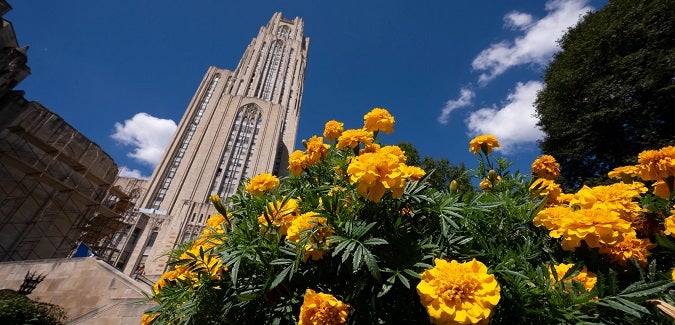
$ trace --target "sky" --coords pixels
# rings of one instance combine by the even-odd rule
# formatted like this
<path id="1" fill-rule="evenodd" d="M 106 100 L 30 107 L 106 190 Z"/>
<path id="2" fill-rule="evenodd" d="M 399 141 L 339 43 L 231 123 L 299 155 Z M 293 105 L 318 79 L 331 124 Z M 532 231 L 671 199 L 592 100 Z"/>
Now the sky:
<path id="1" fill-rule="evenodd" d="M 115 160 L 124 176 L 149 178 L 208 67 L 235 69 L 246 47 L 276 11 L 288 18 L 302 17 L 310 42 L 296 149 L 301 149 L 301 140 L 322 133 L 325 122 L 332 119 L 344 122 L 346 128 L 360 128 L 363 124 L 363 115 L 375 107 L 386 108 L 396 119 L 393 134 L 382 134 L 377 138 L 384 144 L 411 142 L 422 155 L 448 159 L 453 164 L 464 163 L 467 168 L 478 167 L 477 158 L 468 151 L 468 143 L 476 134 L 494 134 L 502 145 L 494 154 L 513 162 L 512 170 L 529 174 L 531 162 L 541 153 L 536 143 L 544 136 L 538 127 L 533 103 L 543 84 L 544 68 L 559 49 L 556 41 L 587 12 L 597 10 L 606 4 L 606 0 L 533 0 L 467 1 L 345 0 L 341 1 L 277 0 L 242 1 L 198 0 L 188 2 L 175 0 L 155 1 L 146 0 L 90 1 L 10 0 L 13 10 L 4 16 L 12 22 L 20 45 L 29 45 L 28 64 L 32 73 L 14 89 L 24 90 L 26 99 L 40 102 L 101 147 Z"/>

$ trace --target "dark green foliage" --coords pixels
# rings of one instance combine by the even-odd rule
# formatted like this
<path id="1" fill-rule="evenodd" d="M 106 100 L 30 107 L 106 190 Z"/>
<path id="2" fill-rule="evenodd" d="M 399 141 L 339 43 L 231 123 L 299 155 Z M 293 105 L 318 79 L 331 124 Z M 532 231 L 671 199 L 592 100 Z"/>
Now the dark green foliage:
<path id="1" fill-rule="evenodd" d="M 636 154 L 647 149 L 655 149 L 675 144 L 675 5 L 675 0 L 611 0 L 605 7 L 594 13 L 589 14 L 576 26 L 568 31 L 559 42 L 562 51 L 556 54 L 546 71 L 544 79 L 546 86 L 539 94 L 535 104 L 540 121 L 539 125 L 546 134 L 540 145 L 543 153 L 553 155 L 560 164 L 562 176 L 560 180 L 565 190 L 575 189 L 583 185 L 595 185 L 607 182 L 606 173 L 614 167 L 636 164 Z"/>
<path id="2" fill-rule="evenodd" d="M 16 324 L 47 325 L 64 324 L 66 318 L 65 313 L 61 307 L 55 305 L 33 301 L 25 296 L 14 292 L 10 290 L 2 290 L 0 293 L 0 324 Z"/>
<path id="3" fill-rule="evenodd" d="M 451 164 L 446 158 L 436 159 L 430 156 L 420 157 L 418 150 L 412 144 L 407 142 L 397 144 L 406 154 L 407 159 L 406 164 L 413 166 L 417 166 L 432 174 L 427 177 L 427 181 L 430 186 L 438 190 L 448 190 L 451 183 L 454 179 L 457 183 L 457 192 L 464 193 L 473 189 L 468 172 L 463 163 L 456 165 Z"/>

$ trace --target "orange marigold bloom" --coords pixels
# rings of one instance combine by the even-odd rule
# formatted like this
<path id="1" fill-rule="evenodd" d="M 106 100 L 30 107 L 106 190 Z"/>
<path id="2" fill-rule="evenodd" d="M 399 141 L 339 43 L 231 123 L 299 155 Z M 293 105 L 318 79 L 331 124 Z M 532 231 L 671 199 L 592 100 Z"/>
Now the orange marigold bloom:
<path id="1" fill-rule="evenodd" d="M 395 145 L 390 145 L 392 146 L 387 146 L 381 147 L 379 151 L 383 152 L 381 153 L 396 155 L 394 156 L 398 157 L 400 163 L 405 163 L 407 159 L 407 158 L 404 151 L 399 147 Z"/>
<path id="2" fill-rule="evenodd" d="M 289 199 L 282 205 L 283 201 L 269 202 L 265 212 L 258 217 L 258 222 L 263 225 L 268 225 L 267 218 L 269 218 L 272 222 L 273 226 L 279 227 L 279 233 L 282 235 L 286 235 L 288 228 L 295 217 L 299 212 L 299 207 L 298 202 L 294 199 Z"/>
<path id="3" fill-rule="evenodd" d="M 152 321 L 159 316 L 159 313 L 155 313 L 153 314 L 143 314 L 141 320 L 141 325 L 147 325 L 151 324 Z"/>
<path id="4" fill-rule="evenodd" d="M 314 325 L 333 324 L 338 325 L 346 323 L 350 306 L 339 300 L 330 294 L 318 293 L 311 289 L 306 289 L 306 290 L 300 312 L 298 325 Z"/>
<path id="5" fill-rule="evenodd" d="M 621 218 L 618 212 L 598 207 L 591 209 L 584 209 L 574 210 L 570 208 L 558 206 L 542 209 L 532 221 L 537 226 L 544 226 L 551 231 L 549 235 L 554 238 L 562 238 L 563 240 L 561 244 L 564 250 L 573 250 L 581 245 L 581 240 L 585 241 L 588 246 L 592 248 L 600 247 L 602 245 L 613 245 L 623 240 L 624 234 L 634 232 L 630 221 Z"/>
<path id="6" fill-rule="evenodd" d="M 331 121 L 326 122 L 323 134 L 324 138 L 326 138 L 326 141 L 333 141 L 337 139 L 342 133 L 344 129 L 344 123 L 333 120 L 329 120 Z"/>
<path id="7" fill-rule="evenodd" d="M 398 157 L 392 154 L 387 154 L 379 151 L 372 153 L 367 153 L 354 157 L 347 168 L 351 183 L 358 183 L 357 191 L 362 195 L 368 199 L 375 202 L 379 202 L 386 190 L 391 190 L 394 198 L 398 198 L 402 195 L 406 180 L 410 175 L 406 173 L 405 165 L 400 163 Z"/>
<path id="8" fill-rule="evenodd" d="M 662 148 L 659 150 L 648 150 L 641 152 L 638 156 L 638 176 L 644 180 L 664 180 L 670 177 L 675 177 L 675 147 L 671 146 Z"/>
<path id="9" fill-rule="evenodd" d="M 263 173 L 251 178 L 249 182 L 246 187 L 248 193 L 256 195 L 261 194 L 266 191 L 279 187 L 280 182 L 279 178 L 269 173 Z"/>
<path id="10" fill-rule="evenodd" d="M 325 226 L 327 219 L 318 215 L 316 212 L 307 212 L 294 218 L 287 230 L 287 240 L 295 242 L 299 242 L 304 238 L 308 238 L 308 244 L 305 245 L 305 254 L 302 261 L 306 261 L 310 257 L 315 261 L 320 259 L 327 252 L 325 249 L 317 248 L 325 244 L 327 245 L 326 238 L 333 234 L 333 229 Z M 307 230 L 316 229 L 316 233 L 313 234 Z"/>
<path id="11" fill-rule="evenodd" d="M 494 275 L 487 273 L 487 267 L 476 259 L 463 263 L 454 260 L 449 262 L 441 259 L 436 259 L 434 267 L 421 273 L 421 280 L 416 288 L 422 304 L 426 309 L 432 324 L 464 324 L 487 323 L 491 316 L 492 310 L 500 300 L 500 287 Z"/>
<path id="12" fill-rule="evenodd" d="M 389 134 L 393 132 L 393 125 L 395 121 L 394 117 L 385 109 L 381 108 L 375 108 L 364 116 L 364 130 L 375 132 L 382 131 Z"/>
<path id="13" fill-rule="evenodd" d="M 559 204 L 558 197 L 562 194 L 562 190 L 560 186 L 552 180 L 544 178 L 539 178 L 533 182 L 529 189 L 532 194 L 540 196 L 547 196 L 547 205 Z"/>
<path id="14" fill-rule="evenodd" d="M 486 134 L 477 136 L 470 141 L 470 146 L 469 151 L 475 153 L 473 154 L 478 154 L 482 151 L 486 155 L 492 152 L 493 148 L 501 147 L 497 139 L 494 135 Z"/>
<path id="15" fill-rule="evenodd" d="M 670 235 L 671 237 L 675 237 L 675 215 L 672 215 L 664 219 L 664 234 L 666 235 Z M 670 212 L 673 213 L 673 211 Z"/>
<path id="16" fill-rule="evenodd" d="M 629 182 L 627 181 L 637 176 L 638 171 L 638 167 L 636 166 L 620 166 L 622 167 L 617 167 L 612 170 L 613 171 L 608 172 L 608 176 L 609 178 L 622 180 L 627 183 Z"/>
<path id="17" fill-rule="evenodd" d="M 295 150 L 297 151 L 292 152 L 289 156 L 288 168 L 291 173 L 296 176 L 302 173 L 302 171 L 308 167 L 308 158 L 303 151 L 299 150 Z"/>
<path id="18" fill-rule="evenodd" d="M 603 245 L 600 248 L 599 252 L 608 256 L 610 260 L 622 266 L 626 266 L 627 262 L 633 257 L 635 257 L 641 267 L 643 268 L 647 265 L 649 252 L 655 245 L 652 244 L 649 239 L 637 239 L 634 233 L 626 233 L 624 237 L 623 241 L 611 246 Z"/>
<path id="19" fill-rule="evenodd" d="M 621 218 L 631 221 L 636 219 L 642 211 L 642 209 L 637 201 L 641 195 L 647 192 L 647 188 L 641 182 L 633 182 L 629 184 L 620 182 L 614 184 L 592 187 L 584 186 L 575 194 L 575 198 L 570 201 L 570 205 L 585 209 L 596 207 L 612 210 L 620 213 Z"/>
<path id="20" fill-rule="evenodd" d="M 364 148 L 359 150 L 359 155 L 366 153 L 370 153 L 379 151 L 381 148 L 382 147 L 378 144 L 376 143 L 372 143 L 364 146 Z"/>
<path id="21" fill-rule="evenodd" d="M 364 129 L 352 129 L 346 130 L 339 136 L 336 146 L 337 149 L 349 148 L 353 148 L 357 147 L 361 143 L 368 145 L 374 141 L 372 132 L 368 131 Z"/>
<path id="22" fill-rule="evenodd" d="M 323 137 L 312 136 L 306 143 L 307 148 L 306 150 L 307 162 L 310 167 L 314 165 L 327 156 L 330 146 L 330 145 L 323 143 Z"/>
<path id="23" fill-rule="evenodd" d="M 542 155 L 534 160 L 531 166 L 532 173 L 538 177 L 550 180 L 554 180 L 558 178 L 560 174 L 560 166 L 552 155 Z"/>
<path id="24" fill-rule="evenodd" d="M 573 281 L 577 281 L 583 284 L 584 288 L 589 292 L 594 288 L 597 282 L 597 274 L 588 271 L 585 265 L 582 270 L 577 275 L 570 279 L 566 279 L 564 283 L 567 284 L 571 283 Z M 573 264 L 559 264 L 554 266 L 556 272 L 556 276 L 555 278 L 553 274 L 549 268 L 549 274 L 551 279 L 555 281 L 557 276 L 558 282 L 562 279 L 569 269 L 575 265 Z"/>
<path id="25" fill-rule="evenodd" d="M 671 192 L 666 182 L 662 180 L 658 180 L 652 184 L 653 190 L 653 194 L 663 199 L 668 199 L 670 196 Z"/>

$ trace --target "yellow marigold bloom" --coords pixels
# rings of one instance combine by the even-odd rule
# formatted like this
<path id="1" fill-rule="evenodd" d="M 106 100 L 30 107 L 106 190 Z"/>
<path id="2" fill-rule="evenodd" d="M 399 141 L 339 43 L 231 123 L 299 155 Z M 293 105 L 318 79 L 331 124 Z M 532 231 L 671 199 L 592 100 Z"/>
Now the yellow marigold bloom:
<path id="1" fill-rule="evenodd" d="M 570 279 L 565 280 L 565 283 L 570 283 L 573 281 L 577 281 L 583 284 L 584 288 L 589 292 L 594 288 L 597 282 L 597 274 L 588 271 L 585 265 L 582 270 L 577 275 Z M 556 274 L 558 281 L 566 274 L 568 270 L 574 266 L 574 264 L 559 264 L 554 266 L 557 274 Z M 550 269 L 549 270 L 549 274 L 551 279 L 555 281 L 555 278 Z"/>
<path id="2" fill-rule="evenodd" d="M 664 233 L 665 235 L 669 235 L 673 237 L 675 237 L 675 215 L 672 215 L 664 219 L 664 229 L 665 227 Z"/>
<path id="3" fill-rule="evenodd" d="M 487 267 L 475 259 L 464 263 L 460 263 L 454 260 L 449 262 L 441 259 L 436 259 L 434 267 L 421 273 L 421 280 L 417 287 L 417 291 L 421 302 L 427 310 L 431 323 L 436 324 L 472 324 L 488 322 L 493 308 L 500 301 L 500 287 L 494 276 L 487 273 Z"/>
<path id="4" fill-rule="evenodd" d="M 382 131 L 389 134 L 393 132 L 393 125 L 395 121 L 394 117 L 385 109 L 381 108 L 375 108 L 364 116 L 364 130 L 375 132 Z"/>
<path id="5" fill-rule="evenodd" d="M 306 289 L 306 290 L 300 312 L 298 325 L 313 325 L 334 324 L 336 325 L 345 324 L 348 316 L 349 305 L 339 300 L 330 294 L 318 293 L 311 289 Z"/>
<path id="6" fill-rule="evenodd" d="M 159 316 L 159 313 L 155 313 L 153 314 L 143 314 L 141 320 L 141 325 L 147 325 L 151 324 L 152 321 Z"/>
<path id="7" fill-rule="evenodd" d="M 671 278 L 675 283 L 675 267 L 671 273 Z"/>
<path id="8" fill-rule="evenodd" d="M 534 225 L 539 226 L 544 226 L 551 231 L 549 235 L 554 238 L 562 238 L 563 240 L 561 244 L 564 250 L 573 250 L 581 245 L 581 240 L 585 241 L 588 246 L 592 248 L 600 247 L 602 245 L 613 245 L 623 240 L 624 233 L 635 233 L 629 221 L 621 218 L 618 212 L 607 209 L 599 208 L 574 210 L 570 208 L 558 206 L 542 209 L 533 220 Z"/>
<path id="9" fill-rule="evenodd" d="M 403 193 L 403 189 L 406 183 L 406 178 L 410 176 L 405 169 L 405 165 L 400 163 L 398 157 L 392 154 L 387 154 L 379 151 L 374 153 L 367 153 L 354 157 L 347 168 L 351 183 L 358 183 L 357 191 L 362 195 L 368 199 L 375 202 L 379 202 L 386 190 L 391 190 L 394 198 L 399 198 Z"/>
<path id="10" fill-rule="evenodd" d="M 531 166 L 532 173 L 538 177 L 550 180 L 554 180 L 558 178 L 560 174 L 560 166 L 552 155 L 542 155 L 534 160 Z"/>
<path id="11" fill-rule="evenodd" d="M 622 180 L 627 183 L 629 182 L 626 180 L 629 180 L 637 176 L 638 171 L 638 167 L 636 166 L 620 166 L 622 167 L 617 167 L 612 170 L 613 171 L 608 172 L 608 176 L 609 178 Z"/>
<path id="12" fill-rule="evenodd" d="M 547 205 L 559 204 L 558 197 L 562 194 L 562 190 L 559 185 L 552 180 L 544 178 L 539 178 L 533 182 L 529 189 L 532 194 L 540 196 L 547 196 Z"/>
<path id="13" fill-rule="evenodd" d="M 279 187 L 280 182 L 279 178 L 269 173 L 263 173 L 251 178 L 249 182 L 246 187 L 248 193 L 256 195 L 261 194 L 266 191 Z"/>
<path id="14" fill-rule="evenodd" d="M 321 217 L 315 212 L 308 212 L 294 218 L 287 231 L 287 235 L 286 239 L 290 241 L 299 242 L 304 238 L 308 238 L 310 243 L 305 245 L 305 254 L 302 261 L 306 261 L 309 256 L 315 261 L 320 259 L 328 251 L 316 247 L 327 245 L 326 238 L 333 234 L 333 229 L 325 226 L 327 220 L 325 217 Z M 309 232 L 313 229 L 317 230 L 316 233 Z"/>
<path id="15" fill-rule="evenodd" d="M 307 145 L 306 154 L 307 158 L 307 162 L 310 167 L 314 165 L 327 156 L 330 146 L 330 145 L 323 143 L 323 137 L 312 136 L 307 142 L 306 147 Z"/>
<path id="16" fill-rule="evenodd" d="M 381 148 L 382 147 L 378 144 L 376 143 L 372 143 L 364 146 L 364 148 L 359 150 L 359 155 L 366 153 L 370 153 L 379 151 Z"/>
<path id="17" fill-rule="evenodd" d="M 492 183 L 488 178 L 484 178 L 479 184 L 479 185 L 483 191 L 489 191 L 492 187 Z"/>
<path id="18" fill-rule="evenodd" d="M 302 173 L 302 171 L 308 167 L 308 159 L 304 152 L 300 150 L 295 150 L 297 151 L 292 152 L 289 156 L 288 168 L 291 173 L 296 176 Z"/>
<path id="19" fill-rule="evenodd" d="M 405 175 L 409 175 L 407 176 L 412 181 L 416 181 L 420 179 L 426 174 L 425 170 L 419 167 L 415 166 L 403 166 Z"/>
<path id="20" fill-rule="evenodd" d="M 652 184 L 653 190 L 653 194 L 663 199 L 668 199 L 670 196 L 671 192 L 666 182 L 662 180 L 658 180 Z"/>
<path id="21" fill-rule="evenodd" d="M 225 218 L 222 214 L 218 213 L 211 216 L 207 219 L 206 224 L 208 227 L 216 229 L 221 229 L 222 231 L 222 225 L 224 221 L 225 223 Z"/>
<path id="22" fill-rule="evenodd" d="M 294 199 L 288 199 L 282 206 L 282 201 L 277 201 L 268 203 L 266 212 L 260 215 L 258 219 L 258 222 L 263 225 L 268 225 L 265 213 L 272 222 L 274 227 L 279 227 L 279 233 L 282 235 L 286 235 L 288 228 L 295 217 L 299 212 L 299 207 L 298 202 Z"/>
<path id="23" fill-rule="evenodd" d="M 576 193 L 574 199 L 570 200 L 570 205 L 584 209 L 599 207 L 619 212 L 622 218 L 631 221 L 637 218 L 642 209 L 637 201 L 641 195 L 647 192 L 647 189 L 642 182 L 633 182 L 629 184 L 621 182 L 608 185 L 600 186 L 596 186 L 592 188 L 585 186 Z"/>
<path id="24" fill-rule="evenodd" d="M 345 125 L 341 122 L 340 122 L 333 120 L 329 120 L 331 121 L 326 122 L 323 134 L 323 137 L 326 138 L 326 141 L 333 141 L 337 139 L 342 133 L 344 129 L 343 126 Z"/>
<path id="25" fill-rule="evenodd" d="M 617 263 L 622 266 L 626 266 L 627 262 L 633 257 L 635 257 L 641 267 L 643 268 L 647 265 L 649 252 L 654 246 L 649 239 L 642 239 L 636 238 L 635 234 L 631 233 L 626 233 L 624 237 L 623 241 L 611 246 L 603 245 L 600 248 L 599 252 L 608 256 L 611 261 Z"/>
<path id="26" fill-rule="evenodd" d="M 659 150 L 648 150 L 641 152 L 638 156 L 638 176 L 644 180 L 664 180 L 675 175 L 675 147 L 670 146 L 662 148 Z"/>
<path id="27" fill-rule="evenodd" d="M 372 132 L 362 129 L 351 129 L 349 130 L 345 130 L 339 137 L 336 146 L 337 149 L 350 148 L 355 148 L 361 143 L 366 145 L 370 144 L 374 141 Z"/>
<path id="28" fill-rule="evenodd" d="M 475 153 L 473 154 L 478 154 L 482 151 L 486 155 L 492 152 L 493 148 L 501 147 L 498 141 L 494 135 L 486 134 L 477 136 L 470 141 L 470 146 L 469 151 Z"/>
<path id="29" fill-rule="evenodd" d="M 395 145 L 390 145 L 392 146 L 387 146 L 381 147 L 380 151 L 383 153 L 387 154 L 391 154 L 397 157 L 398 157 L 400 163 L 405 163 L 407 159 L 407 158 L 404 151 L 399 147 Z"/>

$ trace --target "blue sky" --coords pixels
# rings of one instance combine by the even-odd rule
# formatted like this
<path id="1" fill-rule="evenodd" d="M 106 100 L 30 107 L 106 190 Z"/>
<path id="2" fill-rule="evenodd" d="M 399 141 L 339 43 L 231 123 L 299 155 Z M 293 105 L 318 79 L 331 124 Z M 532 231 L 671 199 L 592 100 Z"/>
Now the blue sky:
<path id="1" fill-rule="evenodd" d="M 346 128 L 361 128 L 363 115 L 374 107 L 386 107 L 396 118 L 395 133 L 380 136 L 383 143 L 412 142 L 422 155 L 449 159 L 450 163 L 476 167 L 476 158 L 468 152 L 468 141 L 477 134 L 492 133 L 498 137 L 504 148 L 496 153 L 514 162 L 513 168 L 528 173 L 531 161 L 540 153 L 535 142 L 543 135 L 535 126 L 532 103 L 542 84 L 543 69 L 557 50 L 556 40 L 586 12 L 603 7 L 607 0 L 400 1 L 307 1 L 303 0 L 233 1 L 205 0 L 185 1 L 72 1 L 16 0 L 10 2 L 14 9 L 4 16 L 13 23 L 20 45 L 29 45 L 28 58 L 32 74 L 16 88 L 26 91 L 25 98 L 42 103 L 98 144 L 123 167 L 125 175 L 148 176 L 209 65 L 234 70 L 249 42 L 275 11 L 281 11 L 286 18 L 302 17 L 310 44 L 297 147 L 301 140 L 322 132 L 324 123 L 331 119 L 343 121 Z"/>

